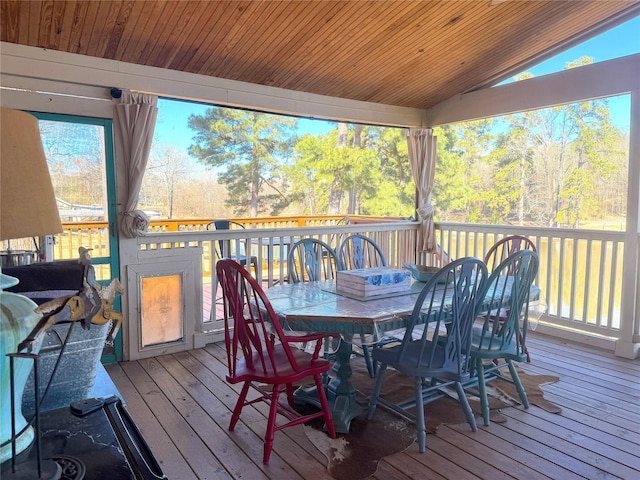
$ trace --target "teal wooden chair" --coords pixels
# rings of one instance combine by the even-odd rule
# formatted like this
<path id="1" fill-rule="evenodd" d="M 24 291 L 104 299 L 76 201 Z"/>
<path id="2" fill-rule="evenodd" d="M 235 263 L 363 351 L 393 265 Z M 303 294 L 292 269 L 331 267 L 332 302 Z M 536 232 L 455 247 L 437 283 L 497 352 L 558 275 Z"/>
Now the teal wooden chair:
<path id="1" fill-rule="evenodd" d="M 337 255 L 345 270 L 349 270 L 374 267 L 387 266 L 387 261 L 380 247 L 369 237 L 359 234 L 353 234 L 345 238 L 338 247 Z M 364 357 L 368 372 L 371 378 L 376 377 L 376 364 L 372 361 L 370 349 L 367 345 L 358 346 L 354 345 L 356 354 L 360 354 Z"/>
<path id="2" fill-rule="evenodd" d="M 536 247 L 534 242 L 528 237 L 520 235 L 513 235 L 504 237 L 492 245 L 485 255 L 484 260 L 490 273 L 499 265 L 510 256 L 519 251 L 527 249 L 536 252 Z"/>
<path id="3" fill-rule="evenodd" d="M 472 384 L 477 385 L 480 395 L 484 425 L 490 425 L 489 410 L 486 383 L 491 380 L 498 379 L 514 384 L 524 407 L 529 408 L 527 396 L 516 370 L 514 362 L 524 362 L 527 358 L 525 345 L 528 323 L 528 310 L 531 288 L 537 273 L 539 263 L 537 254 L 530 250 L 523 250 L 510 256 L 496 267 L 489 278 L 486 303 L 492 307 L 478 317 L 479 324 L 474 325 L 471 346 L 471 355 L 474 366 L 474 378 Z M 500 369 L 507 365 L 511 378 L 501 374 Z"/>
<path id="4" fill-rule="evenodd" d="M 490 274 L 495 269 L 510 256 L 517 252 L 525 249 L 537 252 L 535 244 L 530 238 L 520 235 L 513 235 L 504 237 L 493 245 L 485 255 L 484 260 Z M 527 364 L 531 361 L 528 349 L 525 346 L 525 351 L 527 358 Z M 503 317 L 500 321 L 504 321 Z"/>
<path id="5" fill-rule="evenodd" d="M 360 234 L 353 234 L 345 238 L 338 247 L 337 251 L 337 255 L 346 270 L 374 267 L 387 266 L 387 261 L 381 249 L 374 240 L 368 237 Z"/>
<path id="6" fill-rule="evenodd" d="M 291 283 L 300 283 L 335 279 L 336 271 L 344 269 L 342 264 L 333 248 L 321 240 L 309 237 L 301 239 L 294 243 L 289 252 L 287 262 L 289 277 Z M 324 357 L 329 360 L 335 360 L 335 355 L 333 352 L 337 351 L 340 340 L 339 336 L 327 335 L 324 345 Z M 329 379 L 326 373 L 323 378 L 324 383 L 327 383 Z M 310 347 L 303 342 L 302 348 L 306 350 Z M 331 341 L 329 337 L 333 337 L 335 341 Z"/>
<path id="7" fill-rule="evenodd" d="M 455 386 L 457 396 L 472 431 L 478 430 L 475 419 L 462 386 L 469 380 L 471 332 L 476 316 L 481 306 L 488 275 L 485 264 L 479 259 L 468 257 L 453 262 L 444 267 L 426 284 L 418 297 L 401 344 L 386 348 L 373 349 L 373 359 L 381 364 L 375 386 L 369 402 L 367 418 L 372 419 L 378 402 L 415 422 L 419 451 L 424 452 L 426 448 L 426 430 L 423 406 L 446 395 L 443 388 Z M 380 394 L 388 366 L 414 379 L 414 388 L 405 401 L 396 404 L 386 401 Z M 410 412 L 415 408 L 415 414 Z"/>
<path id="8" fill-rule="evenodd" d="M 335 275 L 338 270 L 344 269 L 334 249 L 324 242 L 318 239 L 312 238 L 303 238 L 293 244 L 288 254 L 287 263 L 289 278 L 292 283 L 306 282 L 335 279 Z"/>

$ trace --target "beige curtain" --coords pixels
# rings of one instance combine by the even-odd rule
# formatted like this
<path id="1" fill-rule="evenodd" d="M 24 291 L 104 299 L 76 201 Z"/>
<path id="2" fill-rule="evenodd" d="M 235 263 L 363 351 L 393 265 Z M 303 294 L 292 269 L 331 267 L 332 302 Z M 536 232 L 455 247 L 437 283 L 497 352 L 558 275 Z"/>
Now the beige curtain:
<path id="1" fill-rule="evenodd" d="M 146 232 L 149 225 L 149 219 L 143 211 L 136 209 L 140 190 L 151 146 L 157 115 L 157 97 L 145 94 L 127 92 L 123 92 L 119 102 L 116 106 L 116 114 L 115 123 L 120 135 L 123 158 L 126 169 L 125 174 L 125 189 L 124 193 L 125 205 L 120 224 L 122 234 L 127 237 L 134 238 Z"/>
<path id="2" fill-rule="evenodd" d="M 418 205 L 417 212 L 418 220 L 421 224 L 418 236 L 418 244 L 421 252 L 436 252 L 436 245 L 433 216 L 432 194 L 437 152 L 437 138 L 433 134 L 433 129 L 411 129 L 407 138 L 410 164 L 413 177 L 418 193 Z"/>

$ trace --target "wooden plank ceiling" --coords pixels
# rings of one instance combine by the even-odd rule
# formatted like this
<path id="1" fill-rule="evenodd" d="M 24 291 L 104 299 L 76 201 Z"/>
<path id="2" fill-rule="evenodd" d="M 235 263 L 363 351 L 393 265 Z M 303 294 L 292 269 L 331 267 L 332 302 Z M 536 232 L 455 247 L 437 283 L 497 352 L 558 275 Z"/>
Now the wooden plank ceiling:
<path id="1" fill-rule="evenodd" d="M 445 1 L 121 1 L 4 1 L 0 2 L 0 40 L 8 42 L 306 92 L 407 107 L 428 108 L 454 95 L 493 84 L 548 56 L 640 13 L 640 0 L 527 1 L 511 0 Z"/>

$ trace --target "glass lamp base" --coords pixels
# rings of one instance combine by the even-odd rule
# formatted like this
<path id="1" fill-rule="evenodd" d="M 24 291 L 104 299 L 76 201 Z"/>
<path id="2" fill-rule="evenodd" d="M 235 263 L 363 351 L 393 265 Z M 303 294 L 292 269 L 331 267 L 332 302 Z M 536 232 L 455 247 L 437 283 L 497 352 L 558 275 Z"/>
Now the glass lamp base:
<path id="1" fill-rule="evenodd" d="M 38 306 L 27 297 L 10 292 L 2 291 L 0 295 L 0 302 L 2 306 L 0 318 L 0 404 L 2 408 L 0 412 L 0 444 L 4 445 L 0 451 L 0 464 L 11 458 L 12 419 L 15 419 L 15 433 L 19 434 L 28 425 L 22 413 L 22 398 L 26 383 L 33 366 L 32 359 L 14 358 L 14 399 L 15 411 L 11 412 L 10 360 L 7 354 L 16 353 L 18 346 L 28 335 L 39 322 L 41 315 L 34 312 Z M 33 430 L 29 428 L 16 439 L 16 455 L 20 453 L 30 445 L 34 438 Z"/>

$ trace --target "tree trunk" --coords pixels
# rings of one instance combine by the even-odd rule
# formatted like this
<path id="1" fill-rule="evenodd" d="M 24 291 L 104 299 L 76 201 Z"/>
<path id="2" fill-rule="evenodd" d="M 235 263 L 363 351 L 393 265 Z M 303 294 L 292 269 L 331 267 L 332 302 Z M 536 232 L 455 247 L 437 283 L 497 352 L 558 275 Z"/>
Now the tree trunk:
<path id="1" fill-rule="evenodd" d="M 339 215 L 341 212 L 340 204 L 341 205 L 342 192 L 339 188 L 338 182 L 334 181 L 331 186 L 330 189 L 328 201 L 328 215 Z"/>
<path id="2" fill-rule="evenodd" d="M 352 215 L 359 213 L 358 198 L 357 194 L 358 190 L 358 185 L 353 184 L 350 189 L 349 194 L 348 203 L 347 214 Z M 363 126 L 357 123 L 354 127 L 353 148 L 355 149 L 362 148 L 362 141 L 361 137 L 363 128 Z"/>
<path id="3" fill-rule="evenodd" d="M 330 187 L 328 202 L 328 215 L 337 215 L 341 213 L 341 202 L 343 193 L 338 182 L 334 180 Z M 348 136 L 348 124 L 340 122 L 338 124 L 338 148 L 344 148 L 347 146 Z"/>
<path id="4" fill-rule="evenodd" d="M 169 194 L 169 205 L 168 218 L 171 219 L 173 218 L 173 212 L 174 194 L 174 190 L 173 186 L 171 186 Z"/>
<path id="5" fill-rule="evenodd" d="M 520 194 L 518 204 L 518 224 L 523 226 L 524 214 L 524 199 L 526 188 L 526 178 L 525 171 L 526 165 L 525 154 L 521 154 L 520 171 Z"/>
<path id="6" fill-rule="evenodd" d="M 250 210 L 250 214 L 251 218 L 256 218 L 258 215 L 258 190 L 255 186 L 251 191 Z"/>
<path id="7" fill-rule="evenodd" d="M 338 148 L 343 148 L 347 146 L 348 138 L 348 125 L 347 123 L 339 122 L 338 125 Z"/>

